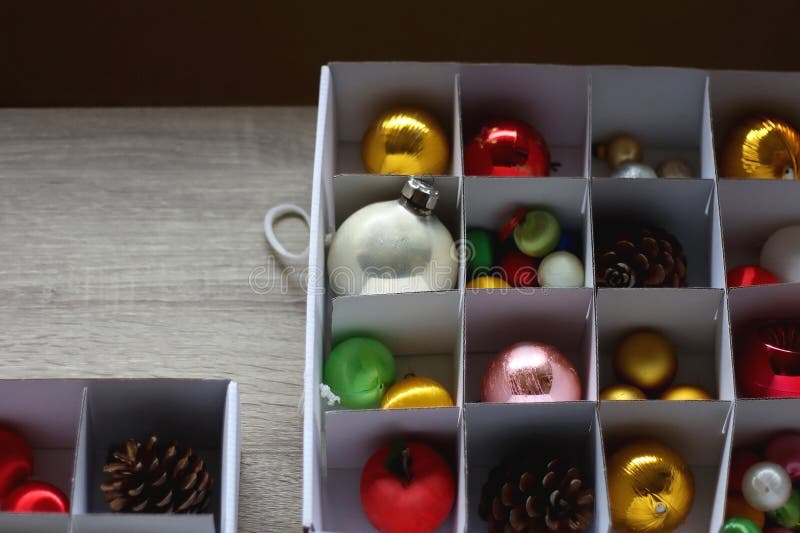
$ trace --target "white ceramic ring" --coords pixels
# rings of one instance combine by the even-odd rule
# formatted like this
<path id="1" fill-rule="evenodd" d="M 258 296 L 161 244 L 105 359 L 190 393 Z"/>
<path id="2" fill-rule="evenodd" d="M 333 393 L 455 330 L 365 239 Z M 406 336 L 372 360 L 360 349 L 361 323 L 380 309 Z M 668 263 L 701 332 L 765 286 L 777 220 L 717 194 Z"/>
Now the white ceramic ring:
<path id="1" fill-rule="evenodd" d="M 290 252 L 285 248 L 276 235 L 274 230 L 275 222 L 279 219 L 286 216 L 294 216 L 302 219 L 310 230 L 310 218 L 306 211 L 298 206 L 291 204 L 280 204 L 269 209 L 266 214 L 264 220 L 264 230 L 266 239 L 277 255 L 285 262 L 298 262 L 307 260 L 309 251 L 307 246 L 301 253 L 294 253 Z"/>

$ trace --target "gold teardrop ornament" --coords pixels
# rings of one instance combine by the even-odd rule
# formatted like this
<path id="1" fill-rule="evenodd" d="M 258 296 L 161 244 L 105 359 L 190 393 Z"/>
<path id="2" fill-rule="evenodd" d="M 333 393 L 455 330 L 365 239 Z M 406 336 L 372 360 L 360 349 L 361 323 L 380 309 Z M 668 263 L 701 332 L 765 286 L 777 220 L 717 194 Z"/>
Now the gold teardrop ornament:
<path id="1" fill-rule="evenodd" d="M 454 402 L 450 394 L 445 387 L 436 381 L 425 377 L 410 375 L 395 383 L 385 394 L 380 405 L 384 409 L 434 407 L 454 407 Z"/>
<path id="2" fill-rule="evenodd" d="M 778 179 L 794 180 L 798 178 L 800 158 L 800 133 L 789 123 L 779 118 L 760 115 L 753 115 L 743 120 L 730 131 L 721 153 L 719 175 L 725 178 Z"/>

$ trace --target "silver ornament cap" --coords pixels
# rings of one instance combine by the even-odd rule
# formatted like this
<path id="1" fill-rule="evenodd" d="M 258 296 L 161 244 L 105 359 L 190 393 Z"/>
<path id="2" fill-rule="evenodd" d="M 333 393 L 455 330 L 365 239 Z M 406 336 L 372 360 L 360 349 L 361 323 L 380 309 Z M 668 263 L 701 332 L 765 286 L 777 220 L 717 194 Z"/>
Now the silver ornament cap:
<path id="1" fill-rule="evenodd" d="M 431 185 L 417 178 L 412 177 L 407 180 L 402 189 L 401 195 L 408 203 L 417 208 L 426 211 L 431 211 L 435 208 L 439 195 L 439 191 Z"/>

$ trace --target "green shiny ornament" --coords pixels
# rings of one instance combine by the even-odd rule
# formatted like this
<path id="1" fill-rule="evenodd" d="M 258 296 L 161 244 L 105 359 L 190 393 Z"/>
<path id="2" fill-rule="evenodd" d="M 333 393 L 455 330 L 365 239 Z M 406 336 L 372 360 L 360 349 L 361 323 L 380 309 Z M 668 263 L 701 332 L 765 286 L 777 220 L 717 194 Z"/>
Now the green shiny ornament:
<path id="1" fill-rule="evenodd" d="M 543 210 L 535 210 L 527 213 L 523 221 L 514 228 L 513 235 L 516 244 L 520 251 L 528 256 L 540 258 L 545 256 L 556 248 L 560 239 L 561 231 L 558 221 L 551 213 Z"/>
<path id="2" fill-rule="evenodd" d="M 348 408 L 365 409 L 378 407 L 386 389 L 395 380 L 396 366 L 394 356 L 384 344 L 372 338 L 366 337 L 352 337 L 336 345 L 329 355 L 324 365 L 323 380 L 340 399 L 343 406 Z"/>
<path id="3" fill-rule="evenodd" d="M 774 521 L 783 527 L 791 529 L 800 526 L 800 493 L 797 489 L 793 489 L 789 499 L 784 506 L 774 511 L 768 512 L 767 515 Z"/>
<path id="4" fill-rule="evenodd" d="M 751 520 L 744 518 L 735 517 L 726 521 L 720 533 L 761 533 L 762 531 L 760 527 Z"/>
<path id="5" fill-rule="evenodd" d="M 468 229 L 466 235 L 467 245 L 468 273 L 470 277 L 475 277 L 476 273 L 481 274 L 488 274 L 494 265 L 492 238 L 491 232 L 479 228 Z"/>

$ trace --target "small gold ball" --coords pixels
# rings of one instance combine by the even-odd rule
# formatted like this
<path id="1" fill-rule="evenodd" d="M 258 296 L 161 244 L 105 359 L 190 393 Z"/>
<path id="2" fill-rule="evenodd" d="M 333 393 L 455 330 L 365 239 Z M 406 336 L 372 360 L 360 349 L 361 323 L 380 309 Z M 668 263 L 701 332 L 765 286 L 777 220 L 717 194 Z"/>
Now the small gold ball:
<path id="1" fill-rule="evenodd" d="M 600 400 L 606 401 L 609 400 L 639 400 L 647 398 L 645 393 L 638 388 L 631 385 L 623 384 L 616 384 L 604 388 L 600 393 Z"/>
<path id="2" fill-rule="evenodd" d="M 374 119 L 365 132 L 362 141 L 362 159 L 367 172 L 375 174 L 410 175 L 441 175 L 447 171 L 449 160 L 449 144 L 443 128 L 432 115 L 422 110 L 410 108 L 395 108 L 384 112 Z"/>
<path id="3" fill-rule="evenodd" d="M 618 135 L 605 144 L 598 145 L 596 155 L 606 161 L 612 171 L 624 162 L 633 162 L 640 163 L 643 158 L 643 151 L 640 143 L 633 137 L 629 135 Z"/>
<path id="4" fill-rule="evenodd" d="M 466 289 L 508 289 L 512 288 L 507 282 L 498 277 L 485 275 L 476 278 L 466 283 Z"/>
<path id="5" fill-rule="evenodd" d="M 633 385 L 647 392 L 651 392 L 665 388 L 672 382 L 677 371 L 677 359 L 673 346 L 662 334 L 652 331 L 637 331 L 624 337 L 619 344 L 614 359 L 614 369 L 619 380 Z"/>
<path id="6" fill-rule="evenodd" d="M 680 401 L 689 400 L 708 400 L 712 399 L 711 395 L 700 387 L 689 385 L 677 385 L 669 388 L 661 395 L 660 399 L 665 400 L 676 400 Z"/>

